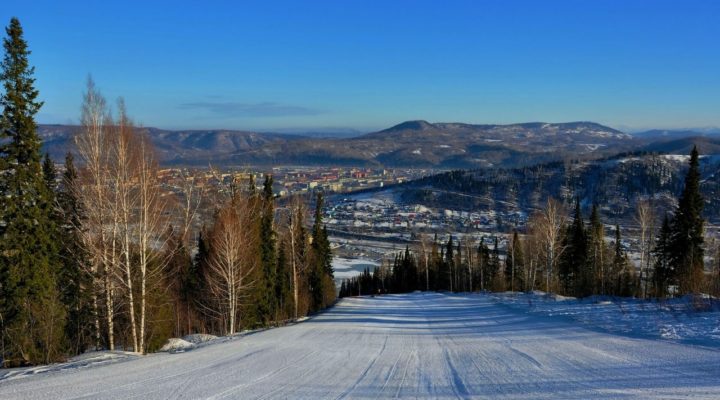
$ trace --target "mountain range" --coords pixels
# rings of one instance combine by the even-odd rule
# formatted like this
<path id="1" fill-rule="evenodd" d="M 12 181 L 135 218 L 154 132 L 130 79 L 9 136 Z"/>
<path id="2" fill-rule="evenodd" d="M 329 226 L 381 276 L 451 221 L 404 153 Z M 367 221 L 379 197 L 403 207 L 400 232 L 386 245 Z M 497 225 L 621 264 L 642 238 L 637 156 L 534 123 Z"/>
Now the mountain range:
<path id="1" fill-rule="evenodd" d="M 502 125 L 482 125 L 458 123 L 434 123 L 418 120 L 404 122 L 381 131 L 350 137 L 328 137 L 280 133 L 272 133 L 231 130 L 168 130 L 144 127 L 156 146 L 161 164 L 168 165 L 207 166 L 270 165 L 316 165 L 398 167 L 459 169 L 526 166 L 570 157 L 576 159 L 596 159 L 621 152 L 642 149 L 687 154 L 686 148 L 696 141 L 701 141 L 709 147 L 720 149 L 720 137 L 698 135 L 688 138 L 691 133 L 667 135 L 667 131 L 648 132 L 638 135 L 632 135 L 592 122 L 547 123 L 537 122 Z M 55 160 L 61 160 L 65 153 L 74 148 L 72 137 L 81 127 L 68 125 L 39 125 L 39 133 L 44 143 L 44 148 Z"/>

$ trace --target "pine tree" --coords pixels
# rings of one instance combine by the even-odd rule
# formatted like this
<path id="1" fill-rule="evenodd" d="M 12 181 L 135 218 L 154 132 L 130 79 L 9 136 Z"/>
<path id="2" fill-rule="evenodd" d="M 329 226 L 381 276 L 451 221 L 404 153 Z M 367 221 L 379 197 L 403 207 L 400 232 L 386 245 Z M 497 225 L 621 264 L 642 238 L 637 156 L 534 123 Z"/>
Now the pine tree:
<path id="1" fill-rule="evenodd" d="M 34 86 L 34 68 L 29 65 L 27 44 L 23 38 L 23 31 L 18 19 L 12 18 L 6 30 L 7 36 L 3 41 L 5 53 L 0 69 L 0 77 L 4 91 L 0 97 L 2 112 L 0 119 L 0 269 L 0 313 L 3 317 L 2 334 L 5 364 L 15 364 L 49 362 L 61 357 L 61 335 L 65 316 L 59 300 L 56 277 L 59 267 L 57 232 L 53 217 L 52 195 L 44 179 L 41 166 L 41 143 L 34 118 L 43 103 L 37 100 L 38 92 Z"/>
<path id="2" fill-rule="evenodd" d="M 704 201 L 700 192 L 699 152 L 695 146 L 691 153 L 688 171 L 685 180 L 685 184 L 672 222 L 671 251 L 670 264 L 677 277 L 679 293 L 683 294 L 701 291 L 704 278 L 704 221 L 701 214 L 704 206 Z"/>

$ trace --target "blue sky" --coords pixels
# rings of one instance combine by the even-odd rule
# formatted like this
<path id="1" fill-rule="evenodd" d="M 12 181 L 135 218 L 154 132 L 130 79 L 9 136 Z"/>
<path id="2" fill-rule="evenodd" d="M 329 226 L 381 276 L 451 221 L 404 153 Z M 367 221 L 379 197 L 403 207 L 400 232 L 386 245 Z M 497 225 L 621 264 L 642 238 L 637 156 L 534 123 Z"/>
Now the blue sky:
<path id="1" fill-rule="evenodd" d="M 133 118 L 142 125 L 169 128 L 222 128 L 267 130 L 345 127 L 369 131 L 414 118 L 436 122 L 503 123 L 534 121 L 554 122 L 590 120 L 625 129 L 720 126 L 720 1 L 625 0 L 575 1 L 350 1 L 138 1 L 104 2 L 4 0 L 0 12 L 0 23 L 6 26 L 11 16 L 18 16 L 24 27 L 36 69 L 37 85 L 45 104 L 38 118 L 41 123 L 77 123 L 82 92 L 89 73 L 109 100 L 122 95 Z"/>

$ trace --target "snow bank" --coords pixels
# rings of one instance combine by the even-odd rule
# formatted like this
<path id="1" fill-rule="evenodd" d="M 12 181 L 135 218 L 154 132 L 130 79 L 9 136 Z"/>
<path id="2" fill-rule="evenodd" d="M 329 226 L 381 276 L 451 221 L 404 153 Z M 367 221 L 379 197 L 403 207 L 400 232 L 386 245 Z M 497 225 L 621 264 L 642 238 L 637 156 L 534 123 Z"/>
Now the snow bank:
<path id="1" fill-rule="evenodd" d="M 566 318 L 592 328 L 598 328 L 608 332 L 720 348 L 720 301 L 704 296 L 690 296 L 662 301 L 653 301 L 628 298 L 614 298 L 606 296 L 594 296 L 583 299 L 578 299 L 536 291 L 532 293 L 498 293 L 490 295 L 497 303 L 532 314 Z"/>
<path id="2" fill-rule="evenodd" d="M 206 343 L 214 340 L 217 339 L 217 336 L 208 334 L 191 334 L 183 337 L 182 340 L 189 342 L 196 345 Z"/>
<path id="3" fill-rule="evenodd" d="M 93 351 L 71 358 L 67 362 L 61 363 L 21 368 L 6 369 L 0 368 L 0 382 L 18 378 L 32 376 L 48 372 L 67 370 L 78 370 L 83 369 L 140 358 L 140 354 L 132 352 L 116 351 Z"/>
<path id="4" fill-rule="evenodd" d="M 179 338 L 170 338 L 166 343 L 158 352 L 167 352 L 172 353 L 181 352 L 195 348 L 195 344 Z"/>
<path id="5" fill-rule="evenodd" d="M 192 334 L 184 336 L 183 338 L 170 338 L 162 348 L 157 351 L 162 352 L 174 353 L 188 351 L 200 346 L 217 340 L 219 337 L 209 334 Z"/>

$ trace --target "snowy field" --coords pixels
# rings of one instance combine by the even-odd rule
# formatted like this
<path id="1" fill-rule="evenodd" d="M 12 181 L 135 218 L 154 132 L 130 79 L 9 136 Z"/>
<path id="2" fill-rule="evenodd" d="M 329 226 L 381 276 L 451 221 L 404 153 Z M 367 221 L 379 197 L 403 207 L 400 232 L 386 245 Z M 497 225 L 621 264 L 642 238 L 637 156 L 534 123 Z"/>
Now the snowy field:
<path id="1" fill-rule="evenodd" d="M 509 293 L 490 294 L 499 304 L 533 314 L 554 317 L 562 317 L 590 328 L 597 328 L 608 332 L 643 338 L 662 339 L 679 343 L 698 345 L 720 349 L 720 301 L 716 299 L 685 297 L 659 301 L 646 301 L 629 298 L 614 298 L 595 296 L 579 300 L 574 298 L 555 295 L 547 296 L 544 292 L 526 293 Z"/>
<path id="2" fill-rule="evenodd" d="M 531 399 L 720 398 L 720 350 L 714 346 L 691 345 L 649 335 L 613 333 L 568 316 L 569 309 L 587 307 L 574 301 L 539 300 L 515 297 L 509 304 L 499 295 L 451 295 L 417 294 L 345 299 L 332 309 L 305 322 L 286 327 L 214 341 L 186 352 L 128 357 L 72 367 L 53 366 L 35 374 L 18 372 L 0 381 L 0 399 L 117 399 L 138 398 L 179 399 L 362 398 L 498 398 Z M 613 316 L 610 306 L 600 314 L 603 320 Z M 554 304 L 560 313 L 550 312 Z"/>
<path id="3" fill-rule="evenodd" d="M 342 280 L 360 275 L 367 267 L 372 273 L 373 269 L 381 264 L 379 262 L 361 258 L 354 258 L 334 257 L 332 263 L 336 284 L 339 288 Z"/>

